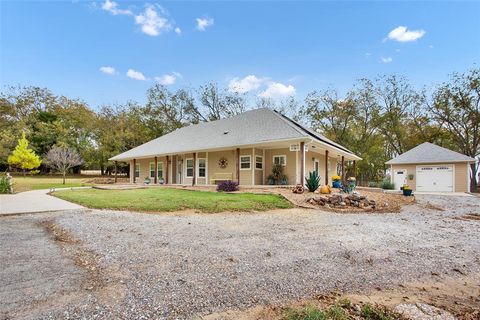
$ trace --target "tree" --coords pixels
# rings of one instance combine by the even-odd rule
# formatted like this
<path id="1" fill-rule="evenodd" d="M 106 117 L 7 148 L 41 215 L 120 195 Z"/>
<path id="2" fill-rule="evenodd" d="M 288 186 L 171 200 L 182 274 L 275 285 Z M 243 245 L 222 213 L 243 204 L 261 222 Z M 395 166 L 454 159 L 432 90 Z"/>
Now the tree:
<path id="1" fill-rule="evenodd" d="M 83 163 L 83 161 L 79 153 L 73 148 L 57 146 L 53 146 L 46 155 L 45 160 L 46 164 L 53 169 L 61 173 L 63 177 L 63 184 L 65 184 L 65 177 L 68 170 L 74 167 L 79 166 Z"/>
<path id="2" fill-rule="evenodd" d="M 24 131 L 22 134 L 22 138 L 18 140 L 18 144 L 17 145 L 10 156 L 8 157 L 8 161 L 9 165 L 22 169 L 25 177 L 26 174 L 26 170 L 32 170 L 37 168 L 40 166 L 41 162 L 40 158 L 38 157 L 32 149 L 28 148 L 29 143 L 25 136 Z"/>
<path id="3" fill-rule="evenodd" d="M 473 158 L 480 157 L 480 70 L 478 67 L 463 74 L 453 73 L 450 83 L 444 83 L 437 89 L 433 95 L 433 101 L 430 105 L 430 111 L 441 127 L 445 128 L 451 135 L 457 146 L 458 151 Z M 473 162 L 471 165 L 471 191 L 475 190 L 477 184 L 476 177 L 476 173 L 478 169 Z"/>

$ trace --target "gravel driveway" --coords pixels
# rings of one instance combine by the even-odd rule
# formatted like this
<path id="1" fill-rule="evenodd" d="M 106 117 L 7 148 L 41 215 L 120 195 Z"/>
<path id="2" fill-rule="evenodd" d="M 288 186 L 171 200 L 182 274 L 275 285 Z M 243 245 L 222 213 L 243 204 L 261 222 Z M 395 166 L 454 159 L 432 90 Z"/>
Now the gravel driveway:
<path id="1" fill-rule="evenodd" d="M 417 205 L 405 207 L 401 214 L 340 214 L 301 209 L 241 214 L 149 214 L 92 210 L 87 209 L 0 218 L 0 317 L 25 318 L 192 318 L 229 309 L 247 308 L 259 304 L 273 304 L 340 290 L 347 292 L 360 292 L 378 287 L 385 288 L 422 279 L 432 279 L 432 272 L 441 276 L 480 275 L 480 221 L 464 216 L 480 214 L 480 197 L 420 196 Z"/>

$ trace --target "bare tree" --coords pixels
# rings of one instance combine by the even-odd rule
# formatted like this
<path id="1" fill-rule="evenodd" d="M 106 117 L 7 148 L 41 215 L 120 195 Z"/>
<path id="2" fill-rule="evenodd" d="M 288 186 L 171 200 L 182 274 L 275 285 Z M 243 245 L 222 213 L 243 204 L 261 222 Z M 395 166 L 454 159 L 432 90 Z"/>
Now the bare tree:
<path id="1" fill-rule="evenodd" d="M 71 148 L 58 146 L 53 146 L 48 152 L 45 157 L 45 162 L 49 167 L 63 174 L 63 184 L 65 184 L 65 177 L 68 170 L 79 165 L 83 164 L 83 160 L 79 154 L 75 149 Z"/>

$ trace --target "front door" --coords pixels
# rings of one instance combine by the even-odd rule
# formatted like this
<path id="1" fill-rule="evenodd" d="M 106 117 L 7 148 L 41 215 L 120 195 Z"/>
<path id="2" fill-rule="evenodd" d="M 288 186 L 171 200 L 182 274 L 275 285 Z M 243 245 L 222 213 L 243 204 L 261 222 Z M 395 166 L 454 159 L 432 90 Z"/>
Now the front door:
<path id="1" fill-rule="evenodd" d="M 394 181 L 394 187 L 396 190 L 400 190 L 406 182 L 407 172 L 407 170 L 405 169 L 398 169 L 394 171 L 394 178 L 393 183 Z"/>

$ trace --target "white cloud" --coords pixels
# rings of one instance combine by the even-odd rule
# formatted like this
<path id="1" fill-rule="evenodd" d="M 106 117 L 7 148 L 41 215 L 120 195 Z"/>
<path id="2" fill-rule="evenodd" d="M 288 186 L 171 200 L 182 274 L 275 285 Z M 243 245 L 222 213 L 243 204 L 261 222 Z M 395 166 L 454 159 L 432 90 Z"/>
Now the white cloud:
<path id="1" fill-rule="evenodd" d="M 431 49 L 433 49 L 435 47 L 432 45 L 427 46 Z"/>
<path id="2" fill-rule="evenodd" d="M 115 68 L 114 67 L 106 66 L 101 66 L 99 70 L 103 73 L 111 75 L 115 75 L 117 72 Z"/>
<path id="3" fill-rule="evenodd" d="M 237 77 L 234 78 L 229 81 L 228 90 L 231 92 L 245 93 L 259 88 L 261 84 L 265 82 L 265 79 L 262 79 L 258 78 L 254 75 L 249 75 L 241 79 Z"/>
<path id="4" fill-rule="evenodd" d="M 267 98 L 278 98 L 287 97 L 295 95 L 296 91 L 296 89 L 291 85 L 286 85 L 276 82 L 278 83 L 272 83 L 268 85 L 267 89 L 260 93 L 258 97 Z"/>
<path id="5" fill-rule="evenodd" d="M 102 5 L 101 9 L 109 12 L 114 15 L 132 15 L 132 13 L 130 10 L 126 9 L 120 9 L 118 8 L 118 4 L 115 2 L 110 0 L 106 0 Z"/>
<path id="6" fill-rule="evenodd" d="M 390 31 L 388 35 L 388 39 L 397 41 L 402 42 L 406 42 L 415 41 L 420 38 L 426 33 L 424 30 L 409 30 L 404 26 L 400 26 Z"/>
<path id="7" fill-rule="evenodd" d="M 133 70 L 134 69 L 129 69 L 126 74 L 127 76 L 128 77 L 136 80 L 140 80 L 144 81 L 148 79 L 141 73 L 141 72 Z"/>
<path id="8" fill-rule="evenodd" d="M 197 25 L 197 29 L 201 31 L 205 31 L 207 27 L 212 26 L 214 23 L 214 19 L 212 18 L 198 18 L 196 19 Z"/>
<path id="9" fill-rule="evenodd" d="M 390 63 L 394 60 L 390 57 L 381 57 L 380 62 L 387 64 L 388 63 Z"/>
<path id="10" fill-rule="evenodd" d="M 171 30 L 172 26 L 168 19 L 164 16 L 167 13 L 160 6 L 146 5 L 145 11 L 141 14 L 135 16 L 135 23 L 141 25 L 141 29 L 143 33 L 152 36 L 157 36 L 163 32 L 167 32 Z"/>
<path id="11" fill-rule="evenodd" d="M 178 27 L 177 26 L 174 30 L 175 33 L 179 35 L 182 33 L 181 29 Z"/>
<path id="12" fill-rule="evenodd" d="M 176 82 L 177 78 L 175 74 L 166 74 L 159 77 L 155 77 L 155 80 L 161 84 L 166 86 L 171 85 L 172 85 Z"/>
<path id="13" fill-rule="evenodd" d="M 176 76 L 176 77 L 180 79 L 183 78 L 182 74 L 178 72 L 174 72 L 176 71 L 172 72 L 172 74 Z"/>

